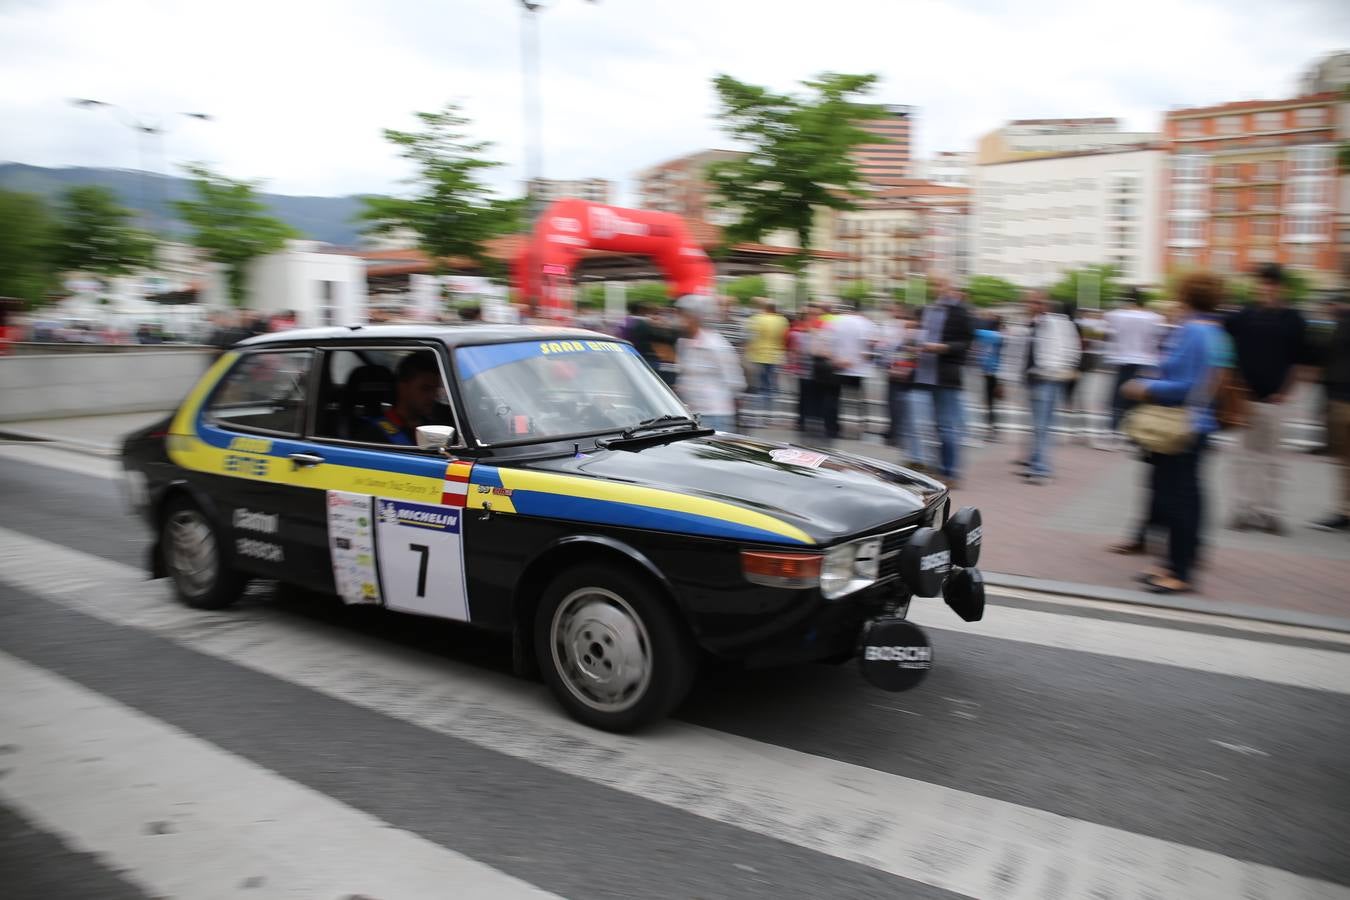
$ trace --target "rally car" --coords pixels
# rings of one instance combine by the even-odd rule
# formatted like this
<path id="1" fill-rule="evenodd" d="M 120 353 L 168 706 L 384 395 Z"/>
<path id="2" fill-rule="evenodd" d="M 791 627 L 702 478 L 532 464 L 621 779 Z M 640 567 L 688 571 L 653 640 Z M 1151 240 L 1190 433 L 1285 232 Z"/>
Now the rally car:
<path id="1" fill-rule="evenodd" d="M 127 437 L 123 466 L 156 537 L 149 566 L 190 606 L 217 610 L 235 601 L 249 577 L 274 579 L 360 603 L 511 633 L 518 668 L 538 671 L 570 714 L 598 728 L 626 731 L 667 715 L 685 695 L 700 661 L 713 657 L 755 666 L 859 658 L 864 675 L 883 688 L 902 689 L 918 682 L 932 662 L 924 634 L 904 620 L 911 597 L 940 595 L 965 620 L 981 618 L 985 595 L 977 569 L 982 526 L 973 508 L 951 515 L 944 485 L 914 472 L 861 457 L 714 432 L 701 424 L 628 343 L 591 331 L 525 326 L 379 326 L 290 331 L 247 340 L 219 358 L 169 419 Z"/>

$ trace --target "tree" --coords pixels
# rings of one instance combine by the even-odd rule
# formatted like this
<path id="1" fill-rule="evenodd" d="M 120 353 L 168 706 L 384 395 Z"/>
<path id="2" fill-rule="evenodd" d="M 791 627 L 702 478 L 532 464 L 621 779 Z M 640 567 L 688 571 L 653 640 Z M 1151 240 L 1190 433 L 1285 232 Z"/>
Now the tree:
<path id="1" fill-rule="evenodd" d="M 650 282 L 631 283 L 626 290 L 626 300 L 628 304 L 641 303 L 656 306 L 662 306 L 669 305 L 671 301 L 667 287 L 664 283 Z"/>
<path id="2" fill-rule="evenodd" d="M 58 270 L 54 260 L 55 240 L 55 227 L 49 212 L 39 197 L 29 194 L 0 190 L 0 297 L 20 298 L 30 304 L 40 303 L 57 283 Z"/>
<path id="3" fill-rule="evenodd" d="M 417 173 L 405 182 L 413 187 L 413 196 L 406 198 L 372 196 L 363 198 L 365 208 L 358 217 L 367 224 L 366 233 L 381 234 L 403 227 L 417 233 L 420 248 L 440 266 L 444 257 L 468 257 L 493 270 L 499 263 L 487 257 L 484 243 L 493 236 L 521 229 L 523 223 L 524 201 L 499 199 L 480 176 L 502 163 L 483 157 L 490 143 L 469 140 L 464 130 L 470 123 L 453 103 L 440 111 L 415 113 L 423 128 L 419 131 L 384 130 L 385 139 L 400 148 L 400 155 L 413 163 Z"/>
<path id="4" fill-rule="evenodd" d="M 118 203 L 112 191 L 95 185 L 75 186 L 63 193 L 56 260 L 61 269 L 82 271 L 104 275 L 120 275 L 150 265 L 153 256 L 154 239 L 132 225 L 133 213 Z"/>
<path id="5" fill-rule="evenodd" d="M 975 275 L 968 281 L 966 290 L 969 301 L 976 306 L 987 307 L 1016 301 L 1020 296 L 1020 288 L 1006 280 L 995 276 Z"/>
<path id="6" fill-rule="evenodd" d="M 1110 265 L 1094 265 L 1079 269 L 1067 271 L 1048 291 L 1050 299 L 1074 309 L 1078 306 L 1081 292 L 1089 296 L 1095 296 L 1098 308 L 1105 309 L 1117 299 L 1121 292 L 1119 281 L 1119 269 Z M 1086 285 L 1082 284 L 1085 279 L 1090 279 Z"/>
<path id="7" fill-rule="evenodd" d="M 715 163 L 709 167 L 708 178 L 720 196 L 718 205 L 736 212 L 739 218 L 724 230 L 726 243 L 759 242 L 769 233 L 785 229 L 795 235 L 798 251 L 785 261 L 802 288 L 801 274 L 809 262 L 815 211 L 821 208 L 844 210 L 855 208 L 852 199 L 864 195 L 852 153 L 861 144 L 880 140 L 858 124 L 885 116 L 884 107 L 858 100 L 875 86 L 878 76 L 826 73 L 802 83 L 809 95 L 780 94 L 721 74 L 713 80 L 720 104 L 719 118 L 726 133 L 750 148 L 743 158 Z"/>
<path id="8" fill-rule="evenodd" d="M 845 283 L 839 290 L 840 298 L 852 304 L 860 304 L 870 296 L 872 292 L 871 286 L 866 280 L 856 280 Z"/>
<path id="9" fill-rule="evenodd" d="M 767 296 L 768 288 L 766 279 L 761 275 L 750 275 L 734 279 L 725 285 L 723 292 L 736 300 L 738 304 L 744 305 L 757 297 Z"/>
<path id="10" fill-rule="evenodd" d="M 190 166 L 185 169 L 193 178 L 192 186 L 197 199 L 174 203 L 179 213 L 192 230 L 191 239 L 195 245 L 207 251 L 211 259 L 226 266 L 228 283 L 233 304 L 243 306 L 247 295 L 246 265 L 255 258 L 280 250 L 288 239 L 298 236 L 298 232 L 268 213 L 266 204 L 256 198 L 258 183 L 228 179 L 201 166 Z"/>

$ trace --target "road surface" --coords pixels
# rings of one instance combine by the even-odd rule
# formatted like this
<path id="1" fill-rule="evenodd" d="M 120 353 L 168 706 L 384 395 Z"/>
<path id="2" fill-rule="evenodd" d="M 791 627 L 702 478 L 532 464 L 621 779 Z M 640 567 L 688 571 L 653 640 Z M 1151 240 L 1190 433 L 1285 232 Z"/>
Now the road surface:
<path id="1" fill-rule="evenodd" d="M 674 720 L 635 737 L 596 733 L 564 719 L 541 685 L 511 677 L 507 644 L 455 626 L 340 605 L 266 584 L 255 585 L 237 609 L 209 614 L 175 605 L 166 583 L 143 578 L 148 532 L 125 512 L 113 463 L 41 446 L 0 447 L 0 894 L 7 898 L 124 898 L 717 897 L 1350 898 L 1350 635 L 1021 596 L 995 598 L 983 623 L 967 627 L 934 601 L 916 601 L 912 617 L 931 630 L 937 665 L 923 686 L 906 694 L 878 693 L 849 666 L 706 675 Z"/>

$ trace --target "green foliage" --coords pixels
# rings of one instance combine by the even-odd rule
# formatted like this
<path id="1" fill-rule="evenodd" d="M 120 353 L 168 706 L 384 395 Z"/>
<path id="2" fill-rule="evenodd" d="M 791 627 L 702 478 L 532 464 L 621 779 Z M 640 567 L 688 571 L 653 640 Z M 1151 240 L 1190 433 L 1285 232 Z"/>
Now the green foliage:
<path id="1" fill-rule="evenodd" d="M 1310 298 L 1314 291 L 1313 286 L 1307 274 L 1297 269 L 1283 267 L 1285 294 L 1287 301 L 1294 304 L 1299 304 Z M 1246 275 L 1230 276 L 1225 281 L 1225 299 L 1229 302 L 1244 305 L 1255 301 L 1258 295 L 1257 285 L 1254 279 Z M 1175 296 L 1175 287 L 1181 276 L 1177 275 L 1175 279 L 1169 279 L 1170 295 Z"/>
<path id="2" fill-rule="evenodd" d="M 979 307 L 985 307 L 1014 302 L 1021 296 L 1020 289 L 1012 283 L 999 277 L 983 275 L 976 275 L 969 279 L 966 287 L 967 297 L 972 304 Z"/>
<path id="3" fill-rule="evenodd" d="M 858 145 L 879 140 L 857 124 L 885 116 L 884 107 L 858 100 L 873 89 L 878 76 L 826 73 L 802 83 L 809 95 L 781 94 L 719 74 L 713 81 L 720 103 L 719 119 L 725 132 L 751 150 L 744 158 L 716 163 L 709 167 L 708 179 L 720 195 L 719 205 L 737 212 L 739 219 L 723 231 L 726 243 L 759 242 L 769 233 L 784 229 L 796 235 L 799 251 L 787 260 L 789 267 L 799 276 L 809 260 L 813 220 L 816 208 L 854 209 L 852 198 L 863 194 L 852 152 Z"/>
<path id="4" fill-rule="evenodd" d="M 120 205 L 112 191 L 96 185 L 74 186 L 63 193 L 56 260 L 62 270 L 75 270 L 104 275 L 120 275 L 149 265 L 152 260 L 155 243 L 151 236 L 134 227 L 132 211 Z"/>
<path id="5" fill-rule="evenodd" d="M 384 130 L 385 139 L 399 148 L 400 155 L 414 164 L 416 174 L 406 181 L 414 190 L 410 198 L 363 197 L 365 208 L 357 218 L 367 223 L 366 233 L 382 234 L 404 227 L 416 232 L 421 249 L 437 262 L 446 257 L 466 257 L 482 264 L 494 263 L 485 254 L 485 242 L 491 237 L 523 228 L 525 200 L 496 198 L 493 189 L 482 180 L 483 173 L 502 164 L 484 157 L 490 143 L 469 140 L 465 131 L 470 123 L 453 103 L 440 111 L 415 113 L 422 127 L 419 131 Z"/>
<path id="6" fill-rule="evenodd" d="M 58 272 L 54 258 L 56 228 L 49 211 L 37 195 L 0 190 L 0 297 L 20 298 L 30 305 L 40 303 L 57 283 Z"/>
<path id="7" fill-rule="evenodd" d="M 185 169 L 193 177 L 192 186 L 197 199 L 175 202 L 179 214 L 190 227 L 192 243 L 208 252 L 211 259 L 225 266 L 232 302 L 242 307 L 246 298 L 246 266 L 255 258 L 280 250 L 288 239 L 299 235 L 294 229 L 269 214 L 267 205 L 256 198 L 257 182 L 236 181 L 214 173 L 202 166 L 190 166 Z"/>
<path id="8" fill-rule="evenodd" d="M 1122 292 L 1122 286 L 1119 282 L 1119 269 L 1110 265 L 1094 265 L 1068 271 L 1047 292 L 1053 301 L 1072 307 L 1078 307 L 1081 285 L 1084 279 L 1090 278 L 1096 284 L 1090 283 L 1083 289 L 1089 296 L 1095 293 L 1097 297 L 1097 308 L 1106 309 L 1115 302 Z"/>
<path id="9" fill-rule="evenodd" d="M 601 284 L 587 284 L 578 286 L 576 293 L 576 308 L 594 309 L 605 307 L 605 287 Z"/>
<path id="10" fill-rule="evenodd" d="M 628 284 L 626 288 L 626 303 L 631 304 L 641 302 L 657 305 L 669 305 L 672 300 L 669 294 L 668 286 L 664 283 L 656 282 L 639 282 Z"/>
<path id="11" fill-rule="evenodd" d="M 839 295 L 842 300 L 855 304 L 859 304 L 869 298 L 873 292 L 871 286 L 866 280 L 855 280 L 844 284 L 839 290 Z"/>
<path id="12" fill-rule="evenodd" d="M 757 297 L 768 297 L 768 286 L 767 281 L 762 275 L 750 275 L 734 279 L 725 285 L 723 292 L 736 300 L 738 304 L 744 305 Z"/>

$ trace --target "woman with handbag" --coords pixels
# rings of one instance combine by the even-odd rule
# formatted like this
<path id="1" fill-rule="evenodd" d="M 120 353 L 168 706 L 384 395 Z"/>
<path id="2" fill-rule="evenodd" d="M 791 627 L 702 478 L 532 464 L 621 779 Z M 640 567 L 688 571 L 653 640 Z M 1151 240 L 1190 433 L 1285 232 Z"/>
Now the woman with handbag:
<path id="1" fill-rule="evenodd" d="M 1193 575 L 1203 517 L 1203 496 L 1200 464 L 1210 436 L 1219 427 L 1214 412 L 1214 393 L 1229 345 L 1222 324 L 1214 314 L 1222 296 L 1222 280 L 1208 273 L 1194 273 L 1181 282 L 1177 297 L 1184 308 L 1184 318 L 1154 378 L 1129 381 L 1120 388 L 1125 399 L 1141 403 L 1129 415 L 1126 430 L 1131 437 L 1154 456 L 1156 507 L 1170 535 L 1164 569 L 1144 575 L 1143 580 L 1150 592 L 1161 594 L 1184 593 L 1194 590 Z"/>

